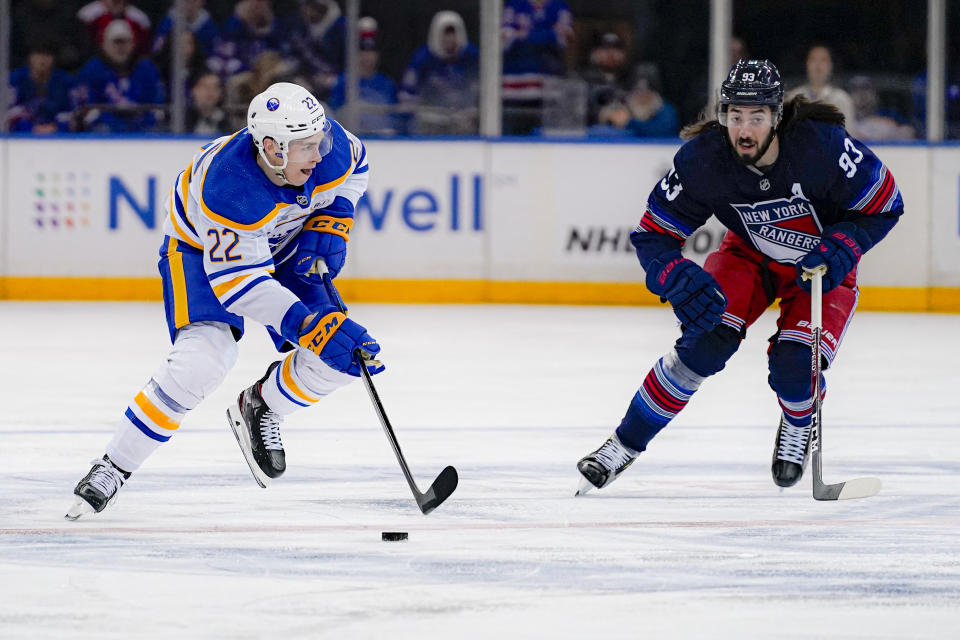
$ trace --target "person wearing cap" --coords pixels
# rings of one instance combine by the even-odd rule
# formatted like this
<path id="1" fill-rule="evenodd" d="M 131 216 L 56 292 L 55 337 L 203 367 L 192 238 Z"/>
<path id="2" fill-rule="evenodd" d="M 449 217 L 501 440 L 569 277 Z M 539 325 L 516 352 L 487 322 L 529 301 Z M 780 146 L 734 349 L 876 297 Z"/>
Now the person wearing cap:
<path id="1" fill-rule="evenodd" d="M 106 27 L 100 53 L 89 60 L 78 72 L 76 98 L 78 105 L 85 108 L 81 129 L 104 132 L 139 132 L 152 130 L 156 125 L 156 116 L 143 105 L 164 106 L 166 92 L 163 80 L 157 68 L 152 61 L 144 57 L 138 58 L 135 48 L 134 33 L 128 21 L 117 18 Z"/>
<path id="2" fill-rule="evenodd" d="M 360 366 L 375 375 L 385 368 L 375 357 L 381 347 L 360 324 L 340 310 L 326 279 L 336 277 L 344 267 L 355 205 L 367 188 L 369 166 L 364 143 L 327 116 L 317 98 L 298 84 L 276 83 L 250 101 L 245 128 L 202 145 L 175 179 L 163 205 L 165 216 L 159 264 L 167 325 L 173 347 L 145 385 L 134 393 L 102 455 L 75 487 L 75 501 L 65 517 L 72 520 L 104 509 L 147 458 L 175 434 L 186 416 L 218 387 L 237 360 L 238 345 L 249 319 L 265 327 L 283 358 L 268 365 L 263 376 L 244 389 L 228 411 L 228 421 L 255 480 L 264 488 L 287 469 L 280 431 L 284 416 L 313 404 L 361 376 Z"/>
<path id="3" fill-rule="evenodd" d="M 358 120 L 358 132 L 385 135 L 395 134 L 398 129 L 398 115 L 382 110 L 385 106 L 398 104 L 398 96 L 396 83 L 386 75 L 377 71 L 380 57 L 377 41 L 378 24 L 374 18 L 366 16 L 358 20 L 359 41 L 358 64 L 359 77 L 358 86 L 360 113 Z M 336 111 L 341 109 L 346 103 L 346 75 L 341 73 L 328 101 L 329 106 Z"/>
<path id="4" fill-rule="evenodd" d="M 15 132 L 31 132 L 37 134 L 45 134 L 68 131 L 70 114 L 73 107 L 71 95 L 75 80 L 68 73 L 56 67 L 56 49 L 54 44 L 44 41 L 39 41 L 32 44 L 27 59 L 27 64 L 10 72 L 10 85 L 13 91 L 11 105 L 7 112 L 9 130 Z"/>
<path id="5" fill-rule="evenodd" d="M 721 85 L 716 117 L 684 129 L 685 143 L 676 154 L 669 172 L 652 188 L 639 224 L 630 236 L 645 274 L 649 291 L 671 305 L 680 325 L 680 335 L 671 349 L 653 365 L 633 396 L 617 429 L 601 446 L 577 462 L 581 483 L 578 495 L 608 486 L 638 458 L 654 437 L 680 413 L 706 379 L 722 370 L 741 344 L 749 327 L 779 298 L 778 331 L 769 339 L 767 381 L 781 406 L 770 469 L 775 485 L 790 488 L 801 479 L 813 441 L 814 386 L 811 382 L 812 334 L 810 327 L 811 283 L 802 276 L 813 270 L 826 270 L 822 278 L 822 368 L 829 369 L 852 317 L 858 300 L 857 266 L 862 256 L 886 236 L 905 209 L 892 173 L 868 147 L 845 131 L 842 115 L 834 106 L 797 97 L 785 104 L 779 70 L 768 60 L 739 60 Z M 714 215 L 728 230 L 719 249 L 709 255 L 702 267 L 680 254 L 686 240 Z"/>
<path id="6" fill-rule="evenodd" d="M 146 55 L 149 51 L 150 43 L 149 38 L 150 34 L 151 22 L 146 13 L 126 0 L 93 0 L 80 8 L 77 12 L 76 17 L 85 28 L 89 46 L 94 50 L 103 48 L 106 37 L 106 28 L 117 20 L 124 20 L 130 28 L 134 51 L 136 55 Z"/>

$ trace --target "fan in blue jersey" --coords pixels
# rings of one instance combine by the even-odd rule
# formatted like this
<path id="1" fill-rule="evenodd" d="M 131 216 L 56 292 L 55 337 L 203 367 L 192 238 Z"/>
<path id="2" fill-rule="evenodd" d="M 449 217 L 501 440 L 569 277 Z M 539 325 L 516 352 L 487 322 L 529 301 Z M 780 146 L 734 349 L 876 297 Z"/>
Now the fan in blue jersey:
<path id="1" fill-rule="evenodd" d="M 356 203 L 366 189 L 369 175 L 365 149 L 360 140 L 326 117 L 322 106 L 307 90 L 293 83 L 275 83 L 250 102 L 246 128 L 202 146 L 175 181 L 165 203 L 166 216 L 159 265 L 172 350 L 127 408 L 102 456 L 76 487 L 76 502 L 66 518 L 102 511 L 133 472 L 178 429 L 185 415 L 218 387 L 236 360 L 247 317 L 265 326 L 285 358 L 269 365 L 262 378 L 241 392 L 227 417 L 254 477 L 262 487 L 285 472 L 286 462 L 279 429 L 284 416 L 317 401 L 360 376 L 360 364 L 352 357 L 356 348 L 368 355 L 363 364 L 372 375 L 384 369 L 374 357 L 381 350 L 376 341 L 333 302 L 314 266 L 323 262 L 334 278 L 343 266 Z"/>
<path id="2" fill-rule="evenodd" d="M 672 168 L 651 192 L 641 221 L 631 236 L 651 292 L 670 303 L 681 324 L 681 335 L 669 352 L 657 361 L 632 399 L 619 426 L 600 448 L 581 459 L 577 465 L 583 480 L 578 494 L 608 485 L 644 451 L 651 439 L 683 409 L 706 378 L 722 370 L 760 314 L 779 298 L 778 329 L 768 346 L 769 381 L 782 410 L 774 446 L 771 471 L 776 485 L 786 488 L 799 482 L 810 450 L 813 397 L 811 378 L 810 284 L 800 279 L 802 271 L 824 264 L 822 349 L 826 369 L 832 362 L 858 302 L 857 265 L 863 254 L 884 238 L 903 212 L 903 202 L 891 172 L 866 146 L 846 133 L 842 114 L 831 106 L 796 98 L 784 105 L 780 76 L 773 64 L 764 60 L 739 60 L 721 86 L 717 119 L 688 127 L 683 136 L 688 140 L 675 155 Z M 702 268 L 679 253 L 686 239 L 713 214 L 729 229 L 719 249 L 710 255 Z"/>

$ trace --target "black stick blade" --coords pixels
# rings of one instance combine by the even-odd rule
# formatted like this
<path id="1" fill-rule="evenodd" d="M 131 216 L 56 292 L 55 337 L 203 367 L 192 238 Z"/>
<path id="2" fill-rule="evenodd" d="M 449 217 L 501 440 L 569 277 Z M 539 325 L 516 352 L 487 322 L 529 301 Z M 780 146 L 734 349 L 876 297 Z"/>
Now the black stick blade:
<path id="1" fill-rule="evenodd" d="M 458 475 L 456 469 L 452 466 L 447 466 L 439 475 L 425 493 L 417 496 L 417 502 L 423 514 L 426 515 L 430 513 L 446 500 L 456 489 L 458 485 Z"/>

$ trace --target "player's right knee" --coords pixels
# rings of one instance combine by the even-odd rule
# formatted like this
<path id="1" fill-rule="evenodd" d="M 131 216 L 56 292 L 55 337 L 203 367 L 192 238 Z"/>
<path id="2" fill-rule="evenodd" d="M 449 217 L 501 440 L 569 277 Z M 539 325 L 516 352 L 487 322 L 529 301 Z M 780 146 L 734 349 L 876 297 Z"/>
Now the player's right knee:
<path id="1" fill-rule="evenodd" d="M 685 333 L 678 341 L 675 349 L 680 361 L 694 373 L 705 378 L 713 375 L 723 369 L 727 361 L 737 350 L 742 340 L 740 333 L 736 330 L 726 325 L 720 325 L 711 331 L 691 337 Z"/>
<path id="2" fill-rule="evenodd" d="M 155 374 L 154 379 L 164 392 L 185 408 L 192 409 L 219 386 L 236 362 L 238 355 L 238 346 L 228 324 L 217 322 L 199 322 L 187 325 L 179 330 L 172 349 L 165 362 Z"/>

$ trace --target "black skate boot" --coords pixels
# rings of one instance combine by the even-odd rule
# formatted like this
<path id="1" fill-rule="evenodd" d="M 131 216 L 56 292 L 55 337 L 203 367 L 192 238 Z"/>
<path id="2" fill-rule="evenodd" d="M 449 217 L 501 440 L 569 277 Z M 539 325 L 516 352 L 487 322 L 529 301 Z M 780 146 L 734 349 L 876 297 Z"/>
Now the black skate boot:
<path id="1" fill-rule="evenodd" d="M 618 477 L 635 460 L 639 453 L 623 444 L 614 432 L 601 447 L 581 459 L 577 465 L 578 470 L 582 476 L 579 487 L 575 495 L 583 495 L 594 487 L 599 489 L 605 487 Z"/>
<path id="2" fill-rule="evenodd" d="M 775 483 L 781 487 L 790 487 L 795 485 L 801 478 L 806 467 L 811 449 L 811 424 L 804 427 L 797 427 L 789 423 L 782 414 L 773 452 L 771 472 Z"/>
<path id="3" fill-rule="evenodd" d="M 280 363 L 276 361 L 269 366 L 265 375 L 250 387 L 241 392 L 236 403 L 227 410 L 228 421 L 246 460 L 255 479 L 261 487 L 265 488 L 271 479 L 281 476 L 285 470 L 285 455 L 281 441 L 279 428 L 283 418 L 268 407 L 261 394 L 261 386 Z"/>
<path id="4" fill-rule="evenodd" d="M 75 488 L 73 493 L 77 496 L 74 504 L 65 515 L 66 519 L 73 521 L 84 515 L 101 512 L 114 500 L 118 491 L 124 484 L 131 474 L 119 468 L 105 455 L 100 459 L 92 461 L 93 466 L 86 476 L 82 478 Z"/>

